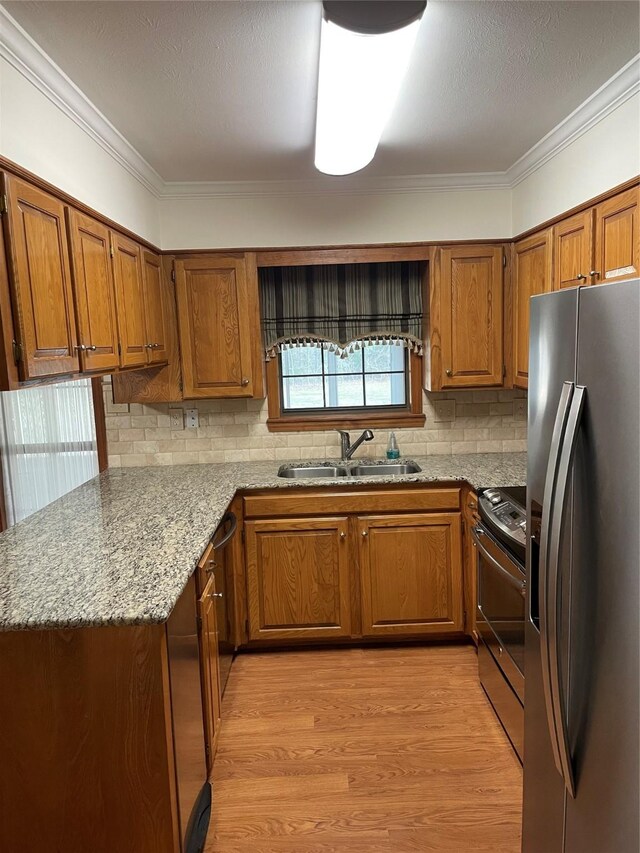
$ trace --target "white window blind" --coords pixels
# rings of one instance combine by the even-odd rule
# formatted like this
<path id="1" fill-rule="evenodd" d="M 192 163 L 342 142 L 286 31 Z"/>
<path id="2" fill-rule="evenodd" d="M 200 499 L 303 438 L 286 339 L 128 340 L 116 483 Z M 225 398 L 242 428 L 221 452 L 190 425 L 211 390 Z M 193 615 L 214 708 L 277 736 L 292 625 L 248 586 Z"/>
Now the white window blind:
<path id="1" fill-rule="evenodd" d="M 97 440 L 90 378 L 76 381 L 0 393 L 0 437 L 6 506 L 8 525 L 14 524 L 96 475 L 98 470 Z"/>

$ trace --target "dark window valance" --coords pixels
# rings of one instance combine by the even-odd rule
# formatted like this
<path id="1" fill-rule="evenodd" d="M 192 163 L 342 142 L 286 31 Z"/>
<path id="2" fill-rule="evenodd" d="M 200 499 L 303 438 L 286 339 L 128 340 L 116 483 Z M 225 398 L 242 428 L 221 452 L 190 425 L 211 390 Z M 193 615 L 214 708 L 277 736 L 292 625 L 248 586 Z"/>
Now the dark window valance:
<path id="1" fill-rule="evenodd" d="M 420 261 L 261 268 L 259 274 L 261 297 L 263 338 L 267 358 L 273 357 L 284 348 L 309 343 L 324 346 L 342 355 L 353 350 L 358 341 L 390 340 L 422 353 L 422 286 Z"/>

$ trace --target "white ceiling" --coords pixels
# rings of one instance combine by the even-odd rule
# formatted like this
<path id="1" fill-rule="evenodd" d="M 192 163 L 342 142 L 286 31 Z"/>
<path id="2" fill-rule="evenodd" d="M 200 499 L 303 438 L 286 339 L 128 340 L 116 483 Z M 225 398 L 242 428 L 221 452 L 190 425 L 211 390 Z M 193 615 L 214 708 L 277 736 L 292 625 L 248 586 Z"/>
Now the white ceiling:
<path id="1" fill-rule="evenodd" d="M 321 4 L 315 0 L 241 0 L 209 2 L 23 2 L 2 4 L 166 181 L 252 181 L 314 178 L 313 147 Z M 516 160 L 639 52 L 640 5 L 636 2 L 512 0 L 429 0 L 406 81 L 374 161 L 360 174 L 377 177 L 507 170 Z"/>

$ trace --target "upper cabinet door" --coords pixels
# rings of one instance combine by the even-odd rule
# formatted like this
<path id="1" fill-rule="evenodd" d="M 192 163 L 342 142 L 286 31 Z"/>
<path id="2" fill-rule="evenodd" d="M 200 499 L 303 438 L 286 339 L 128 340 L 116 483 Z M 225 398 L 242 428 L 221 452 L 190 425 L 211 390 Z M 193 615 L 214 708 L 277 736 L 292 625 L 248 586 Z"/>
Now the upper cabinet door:
<path id="1" fill-rule="evenodd" d="M 144 367 L 147 363 L 147 346 L 144 307 L 142 268 L 140 248 L 138 244 L 114 232 L 110 232 L 113 251 L 113 265 L 115 281 L 120 345 L 120 366 L 125 367 Z"/>
<path id="2" fill-rule="evenodd" d="M 596 206 L 595 211 L 595 264 L 591 274 L 593 283 L 607 283 L 638 277 L 640 268 L 640 228 L 639 205 L 640 188 L 634 187 Z"/>
<path id="3" fill-rule="evenodd" d="M 592 283 L 589 274 L 592 269 L 593 244 L 592 233 L 593 210 L 591 209 L 560 222 L 554 226 L 554 290 Z"/>
<path id="4" fill-rule="evenodd" d="M 113 370 L 119 366 L 118 335 L 113 274 L 110 253 L 110 243 L 109 230 L 99 222 L 72 209 L 67 209 L 71 249 L 71 257 L 77 316 L 81 367 L 83 371 L 100 370 Z"/>
<path id="5" fill-rule="evenodd" d="M 21 347 L 19 367 L 20 380 L 78 372 L 80 366 L 77 348 L 77 336 L 74 312 L 66 228 L 63 203 L 52 196 L 12 176 L 4 175 L 4 189 L 8 202 L 7 237 L 16 326 Z"/>
<path id="6" fill-rule="evenodd" d="M 551 290 L 552 280 L 552 237 L 551 228 L 516 243 L 514 247 L 514 322 L 513 326 L 514 342 L 514 386 L 521 388 L 528 388 L 529 324 L 530 306 L 529 302 L 531 297 Z"/>
<path id="7" fill-rule="evenodd" d="M 251 357 L 251 327 L 244 257 L 212 257 L 175 261 L 176 293 L 184 394 L 184 398 L 249 397 L 253 396 L 253 377 Z"/>
<path id="8" fill-rule="evenodd" d="M 503 295 L 503 248 L 490 246 L 461 246 L 441 250 L 439 268 L 442 365 L 441 388 L 497 386 L 503 383 L 503 341 L 502 337 Z"/>
<path id="9" fill-rule="evenodd" d="M 148 251 L 142 250 L 142 264 L 144 288 L 144 300 L 146 323 L 147 349 L 147 359 L 149 364 L 167 363 L 168 358 L 167 330 L 168 318 L 167 292 L 163 286 L 161 260 L 160 256 Z"/>

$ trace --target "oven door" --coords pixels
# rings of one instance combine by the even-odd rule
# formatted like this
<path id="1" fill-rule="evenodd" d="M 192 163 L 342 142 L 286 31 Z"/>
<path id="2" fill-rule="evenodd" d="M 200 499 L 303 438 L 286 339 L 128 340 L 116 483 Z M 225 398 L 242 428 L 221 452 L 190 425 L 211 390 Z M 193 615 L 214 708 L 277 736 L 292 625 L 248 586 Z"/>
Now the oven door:
<path id="1" fill-rule="evenodd" d="M 519 698 L 524 704 L 524 637 L 525 615 L 525 576 L 518 564 L 484 528 L 478 525 L 473 530 L 473 538 L 478 552 L 477 573 L 477 630 Z"/>

